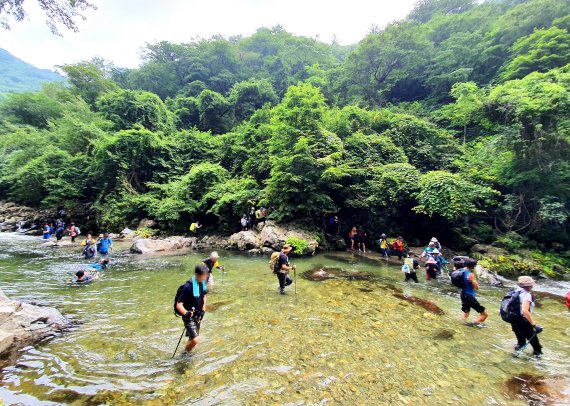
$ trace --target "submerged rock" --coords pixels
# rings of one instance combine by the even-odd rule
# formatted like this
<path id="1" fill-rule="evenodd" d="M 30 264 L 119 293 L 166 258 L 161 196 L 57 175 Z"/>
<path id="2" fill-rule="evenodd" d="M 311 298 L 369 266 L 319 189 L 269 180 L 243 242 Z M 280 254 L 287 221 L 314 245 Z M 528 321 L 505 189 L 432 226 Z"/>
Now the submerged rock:
<path id="1" fill-rule="evenodd" d="M 303 273 L 303 277 L 309 280 L 314 281 L 321 281 L 336 278 L 340 278 L 348 280 L 368 280 L 372 279 L 372 275 L 368 273 L 364 272 L 353 272 L 345 270 L 341 268 L 315 268 L 317 269 L 310 270 Z"/>
<path id="2" fill-rule="evenodd" d="M 69 324 L 69 320 L 64 317 L 59 311 L 54 308 L 37 306 L 9 299 L 9 298 L 0 294 L 0 357 L 4 357 L 13 353 L 26 346 L 40 341 L 58 332 Z"/>
<path id="3" fill-rule="evenodd" d="M 221 307 L 228 304 L 232 303 L 234 301 L 228 300 L 227 301 L 223 301 L 212 303 L 208 303 L 207 308 L 207 312 L 214 312 L 218 310 Z"/>
<path id="4" fill-rule="evenodd" d="M 432 335 L 433 339 L 438 339 L 449 340 L 453 338 L 455 334 L 455 331 L 448 329 L 440 329 L 435 331 Z"/>
<path id="5" fill-rule="evenodd" d="M 67 247 L 75 245 L 75 244 L 68 240 L 54 241 L 56 240 L 43 242 L 41 246 L 47 248 L 51 247 L 58 248 Z"/>
<path id="6" fill-rule="evenodd" d="M 530 405 L 562 404 L 566 404 L 568 399 L 565 394 L 569 383 L 569 379 L 561 376 L 549 377 L 548 378 L 540 376 L 523 373 L 512 377 L 503 383 L 504 394 L 506 398 L 515 401 L 523 401 Z"/>
<path id="7" fill-rule="evenodd" d="M 432 313 L 439 315 L 443 315 L 444 311 L 438 305 L 431 301 L 413 296 L 400 293 L 393 293 L 392 295 L 397 298 L 407 301 L 411 303 L 419 306 L 427 310 Z"/>

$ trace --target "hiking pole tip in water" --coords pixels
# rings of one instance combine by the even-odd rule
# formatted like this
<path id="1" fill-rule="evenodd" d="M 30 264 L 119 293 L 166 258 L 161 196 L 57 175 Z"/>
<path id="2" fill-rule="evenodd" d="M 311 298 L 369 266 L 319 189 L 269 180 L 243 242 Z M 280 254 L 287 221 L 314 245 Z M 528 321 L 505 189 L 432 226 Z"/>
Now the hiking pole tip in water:
<path id="1" fill-rule="evenodd" d="M 186 328 L 185 326 L 181 335 L 175 350 L 173 354 L 172 358 L 174 358 L 181 342 L 184 334 L 186 332 Z"/>

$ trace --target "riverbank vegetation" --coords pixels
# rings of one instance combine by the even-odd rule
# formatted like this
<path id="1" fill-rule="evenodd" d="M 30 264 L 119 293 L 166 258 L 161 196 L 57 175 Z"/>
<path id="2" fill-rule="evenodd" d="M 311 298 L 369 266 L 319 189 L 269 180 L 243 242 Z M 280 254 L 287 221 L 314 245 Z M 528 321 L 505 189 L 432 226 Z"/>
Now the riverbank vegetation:
<path id="1" fill-rule="evenodd" d="M 47 85 L 42 92 L 9 95 L 0 107 L 0 198 L 35 206 L 89 206 L 98 226 L 121 228 L 146 217 L 156 219 L 164 230 L 186 230 L 191 221 L 199 218 L 205 226 L 230 231 L 239 228 L 239 218 L 254 204 L 273 208 L 271 217 L 281 222 L 310 217 L 319 225 L 325 212 L 338 213 L 344 227 L 363 224 L 371 237 L 387 231 L 421 239 L 444 234 L 446 243 L 460 247 L 479 242 L 496 244 L 513 252 L 512 241 L 556 253 L 558 264 L 568 265 L 570 169 L 570 2 L 554 0 L 491 0 L 480 3 L 468 0 L 422 0 L 406 19 L 372 31 L 356 46 L 345 46 L 292 35 L 280 27 L 261 28 L 250 37 L 214 38 L 181 44 L 162 42 L 145 45 L 141 68 L 121 69 L 97 59 L 61 67 L 70 85 Z"/>

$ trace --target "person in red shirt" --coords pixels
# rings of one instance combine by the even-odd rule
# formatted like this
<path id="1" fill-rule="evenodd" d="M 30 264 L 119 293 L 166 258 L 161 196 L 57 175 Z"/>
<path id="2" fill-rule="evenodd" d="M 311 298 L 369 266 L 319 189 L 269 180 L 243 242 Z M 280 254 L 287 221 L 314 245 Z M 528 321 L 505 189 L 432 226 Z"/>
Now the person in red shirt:
<path id="1" fill-rule="evenodd" d="M 394 253 L 394 255 L 398 256 L 398 259 L 401 260 L 403 256 L 404 247 L 403 238 L 400 236 L 398 236 L 397 240 L 392 244 L 392 248 Z"/>

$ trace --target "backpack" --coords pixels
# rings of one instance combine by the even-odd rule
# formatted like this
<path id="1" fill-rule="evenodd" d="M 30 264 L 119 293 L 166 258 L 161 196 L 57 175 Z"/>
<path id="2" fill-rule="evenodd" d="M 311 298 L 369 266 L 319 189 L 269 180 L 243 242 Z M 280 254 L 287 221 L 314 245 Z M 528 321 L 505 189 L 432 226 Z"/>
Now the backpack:
<path id="1" fill-rule="evenodd" d="M 508 323 L 513 323 L 518 321 L 522 319 L 521 310 L 520 296 L 521 290 L 513 289 L 506 294 L 502 300 L 500 310 L 500 315 L 503 320 Z"/>
<path id="2" fill-rule="evenodd" d="M 276 272 L 275 268 L 279 258 L 279 252 L 273 252 L 270 259 L 269 266 L 270 270 L 274 273 L 276 273 Z"/>
<path id="3" fill-rule="evenodd" d="M 178 288 L 174 299 L 173 309 L 175 317 L 181 317 L 181 316 L 177 310 L 177 304 L 182 290 L 185 286 L 187 284 L 192 282 L 193 281 L 189 280 L 186 282 Z"/>
<path id="4" fill-rule="evenodd" d="M 465 279 L 464 275 L 466 271 L 464 269 L 460 269 L 460 270 L 453 271 L 450 276 L 452 285 L 453 285 L 461 289 L 465 288 Z"/>
<path id="5" fill-rule="evenodd" d="M 190 226 L 190 230 L 191 232 L 195 232 L 196 228 L 196 223 L 192 223 Z"/>
<path id="6" fill-rule="evenodd" d="M 402 267 L 402 272 L 408 274 L 406 273 L 410 273 L 410 268 L 408 264 L 404 264 Z"/>
<path id="7" fill-rule="evenodd" d="M 79 227 L 75 227 L 75 231 L 77 236 L 79 236 L 81 233 L 81 231 Z"/>

